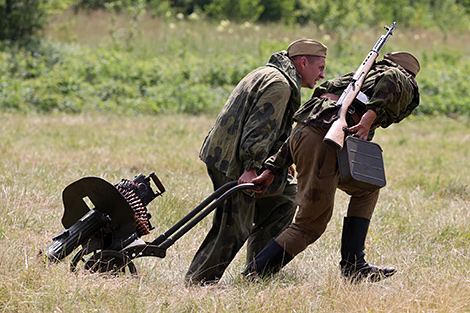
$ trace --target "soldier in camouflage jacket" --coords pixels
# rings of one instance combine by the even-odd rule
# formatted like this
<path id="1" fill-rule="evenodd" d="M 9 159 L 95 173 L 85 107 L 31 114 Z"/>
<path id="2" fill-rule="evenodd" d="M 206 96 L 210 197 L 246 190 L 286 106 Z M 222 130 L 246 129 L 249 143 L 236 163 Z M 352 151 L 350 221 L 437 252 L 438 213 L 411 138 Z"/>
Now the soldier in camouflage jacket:
<path id="1" fill-rule="evenodd" d="M 283 233 L 265 247 L 248 266 L 245 274 L 273 273 L 278 271 L 293 258 L 322 235 L 332 215 L 336 188 L 341 189 L 351 196 L 347 214 L 344 220 L 341 248 L 342 259 L 340 265 L 343 276 L 355 280 L 365 279 L 376 281 L 394 274 L 396 270 L 390 267 L 380 267 L 369 264 L 365 261 L 364 245 L 369 225 L 380 191 L 368 191 L 344 184 L 339 181 L 339 171 L 337 161 L 337 150 L 323 143 L 323 139 L 332 123 L 337 119 L 338 107 L 336 102 L 350 81 L 353 73 L 327 81 L 315 89 L 313 96 L 294 114 L 294 120 L 298 122 L 291 135 L 278 152 L 267 160 L 265 165 L 267 169 L 258 177 L 250 182 L 269 186 L 273 175 L 296 163 L 298 190 L 296 201 L 299 208 L 294 221 Z M 371 140 L 377 127 L 385 128 L 393 123 L 397 123 L 409 115 L 419 104 L 419 91 L 415 78 L 420 68 L 418 60 L 408 52 L 392 52 L 385 55 L 383 60 L 376 62 L 368 74 L 361 89 L 367 97 L 365 103 L 356 100 L 347 118 L 349 129 L 358 138 Z"/>
<path id="2" fill-rule="evenodd" d="M 215 190 L 230 181 L 237 180 L 241 183 L 251 180 L 264 170 L 263 164 L 267 157 L 275 153 L 287 139 L 292 129 L 292 116 L 300 106 L 300 87 L 307 87 L 312 89 L 318 80 L 324 78 L 325 61 L 327 48 L 321 43 L 308 39 L 301 39 L 292 43 L 287 50 L 274 53 L 266 65 L 255 70 L 241 80 L 229 97 L 203 144 L 200 153 L 201 159 L 206 165 Z M 296 186 L 286 168 L 275 176 L 274 182 L 263 196 L 241 192 L 232 196 L 215 211 L 212 227 L 196 254 L 185 277 L 186 281 L 191 284 L 204 284 L 217 282 L 222 276 L 225 270 L 242 246 L 247 240 L 247 264 L 271 240 L 283 231 L 292 220 L 296 207 L 295 201 Z"/>

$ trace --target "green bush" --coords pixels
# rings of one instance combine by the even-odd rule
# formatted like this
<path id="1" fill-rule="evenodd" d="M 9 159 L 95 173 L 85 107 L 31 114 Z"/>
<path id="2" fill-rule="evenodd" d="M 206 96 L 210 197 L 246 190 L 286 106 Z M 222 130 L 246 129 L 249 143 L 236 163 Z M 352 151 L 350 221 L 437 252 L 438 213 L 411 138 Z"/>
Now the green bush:
<path id="1" fill-rule="evenodd" d="M 73 45 L 52 44 L 44 41 L 40 41 L 27 45 L 14 45 L 3 43 L 0 47 L 0 107 L 1 111 L 32 112 L 61 112 L 76 113 L 88 111 L 104 111 L 122 113 L 172 113 L 176 112 L 193 114 L 218 112 L 232 89 L 245 74 L 266 62 L 249 54 L 242 55 L 226 54 L 222 56 L 216 52 L 203 58 L 192 54 L 190 50 L 180 51 L 178 55 L 171 51 L 167 54 L 145 59 L 137 59 L 132 56 L 132 52 L 107 49 L 90 49 Z M 470 70 L 470 62 L 460 54 L 454 51 L 424 52 L 420 58 L 422 69 L 417 78 L 421 92 L 421 104 L 415 113 L 422 114 L 470 115 L 470 96 L 468 92 L 468 74 Z M 329 77 L 337 76 L 361 60 L 362 55 L 349 53 L 335 55 L 335 61 L 328 65 Z M 306 97 L 310 97 L 311 91 L 304 92 Z"/>
<path id="2" fill-rule="evenodd" d="M 208 4 L 203 7 L 204 12 L 213 18 L 218 19 L 247 20 L 257 21 L 264 9 L 261 3 L 261 0 L 214 0 Z"/>
<path id="3" fill-rule="evenodd" d="M 47 21 L 47 11 L 42 8 L 41 5 L 43 1 L 37 0 L 26 0 L 20 1 L 6 0 L 0 2 L 0 40 L 17 40 L 35 33 L 44 26 Z"/>
<path id="4" fill-rule="evenodd" d="M 0 40 L 17 40 L 35 35 L 37 32 L 45 27 L 49 21 L 49 16 L 57 12 L 59 12 L 73 4 L 75 0 L 57 0 L 53 1 L 39 0 L 2 0 L 0 3 Z"/>
<path id="5" fill-rule="evenodd" d="M 466 61 L 462 54 L 454 52 L 448 52 L 438 53 L 430 51 L 423 53 L 421 63 L 426 65 L 425 69 L 420 72 L 417 77 L 420 84 L 422 103 L 417 111 L 424 114 L 444 114 L 453 116 L 462 115 L 470 115 L 470 95 L 468 91 L 468 74 L 470 71 L 470 62 Z"/>
<path id="6" fill-rule="evenodd" d="M 288 23 L 293 23 L 297 22 L 295 18 L 295 14 L 294 14 L 297 4 L 298 0 L 261 0 L 261 4 L 264 9 L 258 19 L 263 22 L 272 21 L 284 21 Z"/>
<path id="7" fill-rule="evenodd" d="M 93 110 L 126 113 L 146 113 L 181 112 L 194 114 L 212 112 L 217 112 L 232 88 L 248 70 L 258 66 L 250 63 L 251 58 L 241 58 L 233 56 L 215 61 L 210 64 L 187 53 L 178 58 L 172 55 L 143 60 L 135 60 L 129 52 L 104 49 L 93 50 L 75 46 L 66 46 L 44 42 L 38 43 L 34 52 L 24 47 L 3 45 L 0 50 L 1 63 L 0 68 L 0 108 L 5 111 L 36 112 L 66 112 L 73 113 Z M 234 65 L 227 67 L 227 62 Z"/>

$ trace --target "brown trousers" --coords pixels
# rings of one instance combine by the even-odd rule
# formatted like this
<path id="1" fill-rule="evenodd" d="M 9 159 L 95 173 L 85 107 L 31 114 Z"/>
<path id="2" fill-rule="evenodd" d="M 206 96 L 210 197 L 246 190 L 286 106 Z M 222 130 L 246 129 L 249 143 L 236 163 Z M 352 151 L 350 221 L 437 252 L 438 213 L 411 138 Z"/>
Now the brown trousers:
<path id="1" fill-rule="evenodd" d="M 323 234 L 332 215 L 335 194 L 337 187 L 351 196 L 346 216 L 355 216 L 370 219 L 372 215 L 379 196 L 379 191 L 367 191 L 339 183 L 339 173 L 337 161 L 337 151 L 323 143 L 323 138 L 326 133 L 325 129 L 298 124 L 293 130 L 290 143 L 290 147 L 297 172 L 297 184 L 298 190 L 296 198 L 298 210 L 294 220 L 288 228 L 275 239 L 290 255 L 294 256 L 303 251 L 310 244 L 314 242 Z"/>

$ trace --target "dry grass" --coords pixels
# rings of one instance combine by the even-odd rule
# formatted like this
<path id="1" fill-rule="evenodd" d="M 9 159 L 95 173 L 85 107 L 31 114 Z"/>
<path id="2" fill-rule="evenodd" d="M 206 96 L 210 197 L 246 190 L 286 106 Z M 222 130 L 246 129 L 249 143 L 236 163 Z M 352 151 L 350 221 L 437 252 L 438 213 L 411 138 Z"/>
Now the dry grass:
<path id="1" fill-rule="evenodd" d="M 192 258 L 210 225 L 210 218 L 206 218 L 168 250 L 167 257 L 136 259 L 139 277 L 103 277 L 82 272 L 71 274 L 67 262 L 47 267 L 37 255 L 62 228 L 60 221 L 63 212 L 61 192 L 70 183 L 84 176 L 99 176 L 113 183 L 140 173 L 156 172 L 168 191 L 149 205 L 155 230 L 143 239 L 151 240 L 164 231 L 212 192 L 203 164 L 198 159 L 199 148 L 215 116 L 121 116 L 97 114 L 70 116 L 66 115 L 22 116 L 1 113 L 0 122 L 0 311 L 7 312 L 358 312 L 470 312 L 470 121 L 441 118 L 412 118 L 377 134 L 376 139 L 384 148 L 388 183 L 382 191 L 367 241 L 367 259 L 380 265 L 392 265 L 398 267 L 398 274 L 381 283 L 352 285 L 341 280 L 338 269 L 340 234 L 347 198 L 338 192 L 336 209 L 326 232 L 321 239 L 296 258 L 276 278 L 252 285 L 242 280 L 239 274 L 243 268 L 244 250 L 233 261 L 219 285 L 205 288 L 186 288 L 183 277 Z M 317 38 L 334 48 L 337 39 L 311 26 L 292 28 L 275 25 L 228 25 L 218 28 L 202 21 L 154 20 L 146 17 L 139 28 L 143 36 L 136 38 L 137 56 L 151 57 L 168 50 L 168 45 L 183 44 L 194 53 L 212 55 L 218 51 L 230 50 L 234 55 L 250 53 L 264 62 L 268 54 L 301 37 Z M 63 16 L 46 31 L 47 35 L 58 40 L 92 46 L 109 46 L 111 42 L 109 16 L 100 11 L 91 15 Z M 468 34 L 449 33 L 446 41 L 440 33 L 422 30 L 403 30 L 399 27 L 388 48 L 412 51 L 418 55 L 434 50 L 443 51 L 448 46 L 469 57 Z M 382 30 L 355 32 L 350 41 L 366 51 Z M 354 62 L 343 67 L 354 67 Z"/>
<path id="2" fill-rule="evenodd" d="M 192 20 L 187 17 L 181 20 L 173 18 L 153 18 L 145 14 L 139 19 L 137 27 L 137 35 L 134 39 L 135 53 L 142 56 L 151 57 L 166 53 L 177 45 L 193 54 L 205 56 L 221 51 L 226 54 L 241 55 L 249 54 L 261 58 L 262 62 L 274 51 L 286 48 L 289 43 L 300 38 L 312 38 L 321 41 L 330 48 L 329 55 L 331 60 L 337 56 L 337 45 L 345 46 L 345 42 L 338 42 L 339 38 L 344 38 L 335 33 L 325 31 L 312 24 L 304 26 L 287 26 L 281 23 L 253 24 L 248 23 L 238 24 L 223 20 L 218 26 L 202 19 Z M 72 42 L 93 47 L 98 47 L 110 45 L 112 41 L 111 30 L 124 33 L 129 27 L 129 21 L 123 16 L 118 16 L 115 26 L 112 25 L 110 14 L 104 11 L 98 10 L 79 14 L 68 13 L 57 17 L 44 32 L 46 36 L 62 42 Z M 399 22 L 392 40 L 387 41 L 387 51 L 404 50 L 409 51 L 418 56 L 434 51 L 459 51 L 463 57 L 467 58 L 470 54 L 470 46 L 466 44 L 470 38 L 470 33 L 454 31 L 445 34 L 436 30 L 405 28 Z M 367 52 L 384 31 L 380 26 L 367 29 L 350 29 L 347 39 L 347 47 Z M 361 53 L 359 62 L 364 58 Z"/>
<path id="3" fill-rule="evenodd" d="M 469 138 L 470 122 L 436 118 L 414 118 L 378 133 L 377 140 L 384 148 L 389 185 L 383 190 L 372 224 L 367 243 L 367 259 L 380 265 L 395 265 L 399 271 L 394 277 L 380 283 L 352 285 L 341 280 L 338 269 L 340 232 L 347 198 L 338 193 L 337 208 L 324 236 L 295 259 L 274 279 L 252 284 L 243 281 L 239 274 L 243 267 L 244 250 L 237 256 L 219 285 L 205 288 L 186 288 L 183 277 L 191 259 L 209 227 L 210 217 L 204 220 L 169 249 L 166 259 L 146 258 L 135 260 L 140 276 L 107 278 L 81 272 L 77 274 L 69 273 L 68 261 L 48 267 L 36 255 L 51 242 L 51 237 L 61 231 L 60 219 L 63 211 L 60 194 L 68 184 L 84 176 L 100 176 L 113 183 L 141 172 L 146 174 L 155 169 L 168 191 L 149 205 L 155 230 L 143 239 L 151 240 L 169 227 L 211 193 L 210 182 L 198 157 L 198 150 L 215 117 L 207 116 L 143 116 L 133 117 L 94 115 L 66 116 L 24 116 L 1 114 L 0 119 L 0 159 L 0 309 L 5 312 L 327 312 L 464 312 L 470 310 L 470 211 L 469 203 L 470 151 Z"/>

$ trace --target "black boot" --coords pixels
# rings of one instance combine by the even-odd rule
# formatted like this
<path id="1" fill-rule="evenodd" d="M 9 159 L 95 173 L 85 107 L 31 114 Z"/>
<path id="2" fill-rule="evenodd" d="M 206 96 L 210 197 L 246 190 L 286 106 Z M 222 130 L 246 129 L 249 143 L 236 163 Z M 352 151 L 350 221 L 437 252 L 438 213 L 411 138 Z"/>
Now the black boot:
<path id="1" fill-rule="evenodd" d="M 261 252 L 256 255 L 253 261 L 248 265 L 246 269 L 243 273 L 244 276 L 251 277 L 261 277 L 274 274 L 280 271 L 281 268 L 291 261 L 294 258 L 288 253 L 274 240 L 273 240 L 265 246 Z"/>
<path id="2" fill-rule="evenodd" d="M 368 219 L 360 217 L 345 217 L 343 227 L 341 249 L 341 253 L 342 259 L 340 263 L 341 271 L 343 277 L 355 282 L 363 280 L 367 280 L 372 282 L 376 282 L 393 275 L 396 271 L 396 269 L 391 267 L 380 267 L 373 265 L 367 263 L 364 258 L 365 254 L 363 250 L 366 249 L 364 245 L 368 230 L 370 221 Z"/>

